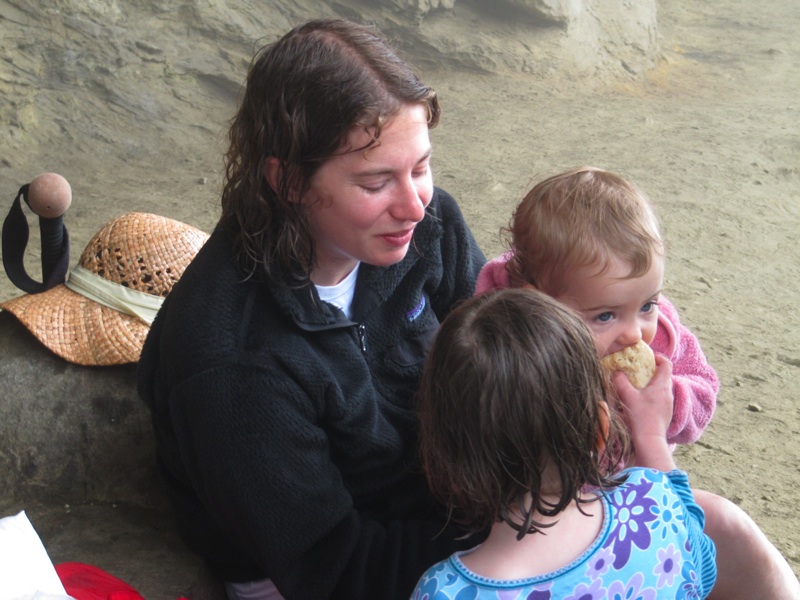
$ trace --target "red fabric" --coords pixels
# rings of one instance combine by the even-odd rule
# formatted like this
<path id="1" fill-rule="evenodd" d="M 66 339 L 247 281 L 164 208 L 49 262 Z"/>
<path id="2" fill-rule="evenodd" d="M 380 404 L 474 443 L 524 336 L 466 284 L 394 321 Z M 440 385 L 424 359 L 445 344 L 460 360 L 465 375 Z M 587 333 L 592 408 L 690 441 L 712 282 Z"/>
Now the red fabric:
<path id="1" fill-rule="evenodd" d="M 78 600 L 145 600 L 134 588 L 99 568 L 86 564 L 74 562 L 69 562 L 55 565 L 56 571 L 68 595 Z"/>

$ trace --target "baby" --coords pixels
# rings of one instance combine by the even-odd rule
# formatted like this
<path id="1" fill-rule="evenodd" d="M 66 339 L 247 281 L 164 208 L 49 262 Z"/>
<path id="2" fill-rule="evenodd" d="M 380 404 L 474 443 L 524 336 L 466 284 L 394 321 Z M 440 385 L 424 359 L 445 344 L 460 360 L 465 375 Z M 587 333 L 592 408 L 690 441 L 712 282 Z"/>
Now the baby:
<path id="1" fill-rule="evenodd" d="M 671 362 L 674 409 L 667 435 L 669 443 L 690 444 L 698 439 L 713 415 L 719 383 L 716 373 L 708 363 L 695 336 L 681 323 L 676 309 L 662 294 L 665 265 L 664 245 L 652 205 L 642 191 L 620 176 L 593 167 L 582 167 L 549 178 L 535 185 L 515 210 L 509 229 L 512 250 L 486 264 L 477 281 L 476 295 L 492 289 L 530 285 L 562 302 L 577 312 L 592 331 L 600 357 L 604 357 L 634 345 L 641 340 Z"/>
<path id="2" fill-rule="evenodd" d="M 647 196 L 634 184 L 615 174 L 592 167 L 582 167 L 548 178 L 535 185 L 517 207 L 507 231 L 511 234 L 511 250 L 486 264 L 476 284 L 476 295 L 496 288 L 532 287 L 551 296 L 578 313 L 592 333 L 599 356 L 604 358 L 643 342 L 656 351 L 655 377 L 640 390 L 621 371 L 613 374 L 613 383 L 623 417 L 633 427 L 632 407 L 659 398 L 665 385 L 673 394 L 673 411 L 665 436 L 669 444 L 690 444 L 698 439 L 713 416 L 719 384 L 716 373 L 708 363 L 695 336 L 681 324 L 676 309 L 662 294 L 665 264 L 664 246 L 655 212 Z M 716 543 L 718 575 L 712 599 L 800 598 L 800 584 L 785 559 L 750 517 L 735 504 L 715 494 L 695 489 L 694 498 L 705 513 L 705 531 Z M 635 454 L 647 450 L 634 440 Z"/>

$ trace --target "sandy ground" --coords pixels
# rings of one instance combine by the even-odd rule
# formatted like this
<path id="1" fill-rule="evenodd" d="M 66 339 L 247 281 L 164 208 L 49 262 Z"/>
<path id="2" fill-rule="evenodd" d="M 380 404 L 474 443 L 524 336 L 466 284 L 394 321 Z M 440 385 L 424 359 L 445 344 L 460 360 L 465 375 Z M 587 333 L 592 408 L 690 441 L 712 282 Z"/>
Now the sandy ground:
<path id="1" fill-rule="evenodd" d="M 715 418 L 699 443 L 679 450 L 678 458 L 695 485 L 728 496 L 750 513 L 800 574 L 800 517 L 795 493 L 800 487 L 800 339 L 795 321 L 800 288 L 798 240 L 800 171 L 800 4 L 778 0 L 719 0 L 709 4 L 675 0 L 658 4 L 662 60 L 643 76 L 604 81 L 557 72 L 546 78 L 524 73 L 487 74 L 426 63 L 423 75 L 440 93 L 444 110 L 441 126 L 433 132 L 435 181 L 456 196 L 488 256 L 504 249 L 499 232 L 532 179 L 580 164 L 593 164 L 626 174 L 650 193 L 658 206 L 668 241 L 667 295 L 680 310 L 684 322 L 695 331 L 723 383 Z M 216 219 L 225 121 L 233 112 L 236 87 L 243 77 L 249 48 L 223 41 L 215 53 L 194 52 L 192 39 L 174 50 L 143 42 L 125 50 L 139 56 L 141 84 L 153 85 L 147 101 L 131 107 L 121 95 L 66 64 L 43 95 L 50 97 L 51 113 L 41 112 L 45 98 L 14 102 L 9 80 L 18 92 L 26 85 L 18 76 L 34 66 L 25 57 L 36 50 L 17 26 L 20 22 L 43 35 L 85 36 L 88 45 L 94 32 L 62 31 L 48 21 L 31 27 L 18 10 L 5 15 L 0 73 L 3 83 L 0 164 L 3 202 L 8 208 L 19 186 L 45 170 L 63 173 L 72 183 L 75 201 L 67 216 L 75 260 L 93 233 L 109 219 L 131 210 L 160 213 L 211 230 Z M 224 61 L 228 77 L 197 79 L 192 90 L 181 85 L 187 72 L 168 70 L 170 50 L 196 61 Z M 1 274 L 0 299 L 19 294 Z"/>

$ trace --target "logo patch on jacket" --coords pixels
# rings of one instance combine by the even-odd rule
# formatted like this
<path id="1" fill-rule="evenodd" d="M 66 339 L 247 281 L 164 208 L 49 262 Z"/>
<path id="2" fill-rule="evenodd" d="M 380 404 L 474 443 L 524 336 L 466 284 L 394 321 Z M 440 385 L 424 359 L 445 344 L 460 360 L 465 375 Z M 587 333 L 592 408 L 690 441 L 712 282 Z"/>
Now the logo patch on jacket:
<path id="1" fill-rule="evenodd" d="M 411 322 L 415 321 L 422 313 L 424 311 L 426 304 L 426 297 L 423 295 L 421 298 L 419 303 L 412 309 L 406 312 L 405 316 L 408 321 Z"/>

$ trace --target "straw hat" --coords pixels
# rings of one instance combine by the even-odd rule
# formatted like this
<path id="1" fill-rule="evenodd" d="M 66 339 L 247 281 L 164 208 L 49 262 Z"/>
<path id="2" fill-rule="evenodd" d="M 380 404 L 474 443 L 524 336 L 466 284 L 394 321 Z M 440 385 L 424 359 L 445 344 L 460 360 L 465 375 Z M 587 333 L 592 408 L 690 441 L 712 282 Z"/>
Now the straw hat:
<path id="1" fill-rule="evenodd" d="M 66 282 L 41 293 L 25 295 L 2 303 L 0 307 L 14 314 L 43 344 L 60 357 L 77 364 L 103 366 L 137 362 L 152 319 L 160 305 L 209 236 L 205 232 L 181 222 L 153 214 L 132 212 L 112 220 L 99 230 L 89 242 Z"/>

